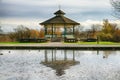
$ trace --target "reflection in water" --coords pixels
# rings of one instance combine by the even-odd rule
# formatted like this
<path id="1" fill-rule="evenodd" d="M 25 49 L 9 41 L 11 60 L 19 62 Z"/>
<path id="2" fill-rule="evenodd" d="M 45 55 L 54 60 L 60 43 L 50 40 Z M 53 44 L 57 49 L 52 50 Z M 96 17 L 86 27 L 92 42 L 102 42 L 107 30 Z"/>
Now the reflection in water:
<path id="1" fill-rule="evenodd" d="M 66 49 L 65 51 L 64 49 L 64 53 L 63 57 L 65 58 L 59 59 L 58 60 L 56 56 L 57 54 L 56 50 L 52 50 L 51 53 L 51 55 L 52 59 L 48 59 L 51 57 L 47 55 L 50 55 L 48 54 L 48 50 L 45 50 L 44 56 L 45 54 L 44 59 L 45 57 L 44 61 L 40 62 L 43 64 L 56 70 L 56 75 L 60 76 L 64 74 L 64 70 L 69 68 L 69 67 L 80 63 L 80 62 L 75 60 L 75 51 L 73 50 L 72 52 L 73 56 L 72 54 L 72 59 L 71 59 L 66 55 L 68 54 Z"/>
<path id="2" fill-rule="evenodd" d="M 3 53 L 3 55 L 0 55 L 0 80 L 120 80 L 120 50 L 118 51 L 108 51 L 110 50 L 104 51 L 99 51 L 94 50 L 90 51 L 82 50 L 60 50 L 54 49 L 56 50 L 0 50 L 0 53 Z M 103 56 L 108 56 L 104 58 L 103 57 Z M 50 67 L 45 67 L 45 66 L 49 66 Z M 10 51 L 11 53 L 8 52 Z M 55 75 L 57 74 L 58 76 Z M 42 64 L 39 64 L 40 63 Z M 76 65 L 77 64 L 79 65 Z M 75 65 L 77 66 L 74 66 Z M 60 76 L 61 75 L 63 76 Z"/>
<path id="3" fill-rule="evenodd" d="M 110 51 L 106 50 L 108 51 L 103 51 L 103 59 L 110 57 L 109 56 L 109 55 L 114 54 L 116 54 L 116 51 Z M 99 55 L 99 50 L 97 50 L 97 55 Z"/>
<path id="4" fill-rule="evenodd" d="M 75 60 L 75 54 L 76 56 L 75 50 L 65 50 L 61 51 L 61 55 L 60 56 L 60 52 L 58 57 L 57 53 L 58 54 L 57 50 L 58 51 L 59 50 L 53 49 L 55 50 L 44 50 L 44 61 L 40 62 L 43 64 L 49 67 L 51 67 L 51 68 L 56 70 L 56 75 L 61 76 L 63 73 L 64 75 L 64 70 L 69 68 L 69 67 L 77 64 L 81 62 Z M 103 59 L 108 58 L 109 55 L 116 52 L 112 51 L 103 51 L 103 56 L 102 54 L 103 58 Z M 97 55 L 100 55 L 99 50 L 95 51 L 96 54 L 97 52 Z M 71 54 L 72 56 L 72 58 L 70 58 L 71 56 L 68 55 L 71 53 L 73 54 Z M 62 57 L 60 60 L 59 58 L 62 56 Z M 92 52 L 94 53 L 94 51 Z M 78 51 L 77 52 L 78 54 Z"/>
<path id="5" fill-rule="evenodd" d="M 103 55 L 104 53 L 103 58 L 108 58 L 109 55 L 116 52 L 111 51 L 104 51 Z"/>
<path id="6" fill-rule="evenodd" d="M 99 50 L 97 50 L 97 55 L 99 55 Z"/>

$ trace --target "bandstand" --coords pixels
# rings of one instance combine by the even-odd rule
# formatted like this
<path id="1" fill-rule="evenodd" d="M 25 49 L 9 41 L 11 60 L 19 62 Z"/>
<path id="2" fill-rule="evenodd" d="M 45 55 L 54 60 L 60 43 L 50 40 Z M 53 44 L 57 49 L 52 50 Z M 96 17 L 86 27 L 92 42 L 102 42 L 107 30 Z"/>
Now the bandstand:
<path id="1" fill-rule="evenodd" d="M 42 25 L 44 27 L 45 37 L 50 39 L 53 40 L 57 39 L 59 42 L 60 39 L 64 39 L 68 36 L 73 36 L 74 38 L 75 28 L 75 27 L 81 25 L 79 23 L 68 18 L 64 16 L 66 14 L 61 10 L 59 10 L 54 13 L 55 15 L 55 16 L 39 24 Z"/>

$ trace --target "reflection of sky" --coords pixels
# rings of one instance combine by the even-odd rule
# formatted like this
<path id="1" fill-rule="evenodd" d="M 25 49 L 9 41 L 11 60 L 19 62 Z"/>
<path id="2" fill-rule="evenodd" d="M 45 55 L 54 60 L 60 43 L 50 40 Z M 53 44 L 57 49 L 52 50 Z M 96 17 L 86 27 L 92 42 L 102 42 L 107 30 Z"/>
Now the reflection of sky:
<path id="1" fill-rule="evenodd" d="M 65 12 L 67 17 L 69 17 L 74 20 L 80 22 L 80 21 L 84 21 L 91 20 L 96 21 L 100 20 L 101 21 L 106 18 L 112 20 L 115 18 L 111 16 L 112 10 L 112 8 L 110 4 L 109 0 L 0 0 L 0 19 L 3 24 L 18 24 L 16 25 L 22 24 L 26 25 L 27 24 L 29 26 L 33 26 L 37 27 L 40 25 L 36 24 L 54 16 L 53 13 L 58 10 L 58 6 L 59 4 L 61 5 L 61 9 Z M 25 21 L 20 21 L 23 20 Z"/>
<path id="2" fill-rule="evenodd" d="M 44 61 L 44 50 L 7 50 L 0 50 L 1 54 L 2 53 L 4 54 L 0 56 L 0 70 L 2 74 L 1 75 L 0 80 L 5 80 L 3 79 L 10 80 L 14 80 L 18 79 L 27 80 L 64 80 L 119 80 L 120 78 L 120 51 L 108 51 L 106 52 L 110 52 L 108 58 L 103 58 L 104 54 L 105 56 L 105 51 L 99 51 L 99 54 L 97 54 L 97 51 L 85 51 L 75 50 L 75 60 L 80 62 L 80 64 L 73 66 L 72 66 L 68 69 L 65 70 L 65 74 L 61 77 L 57 77 L 55 74 L 55 71 L 51 68 L 45 66 L 39 63 L 42 61 Z M 58 60 L 58 56 L 59 57 L 64 59 L 64 50 L 58 50 L 56 51 L 57 57 Z M 74 51 L 70 50 L 67 50 L 67 55 L 68 59 L 72 56 L 73 56 L 72 52 Z M 51 50 L 48 50 L 48 58 L 52 59 L 51 58 Z M 10 51 L 11 53 L 8 52 Z"/>

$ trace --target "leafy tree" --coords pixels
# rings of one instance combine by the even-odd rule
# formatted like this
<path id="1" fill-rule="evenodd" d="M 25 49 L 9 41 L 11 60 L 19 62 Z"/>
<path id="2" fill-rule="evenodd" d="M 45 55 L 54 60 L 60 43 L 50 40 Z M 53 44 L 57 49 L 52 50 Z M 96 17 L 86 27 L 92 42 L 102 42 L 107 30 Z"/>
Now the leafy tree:
<path id="1" fill-rule="evenodd" d="M 45 29 L 41 29 L 39 35 L 40 33 L 40 38 L 44 38 L 45 37 L 44 30 Z"/>
<path id="2" fill-rule="evenodd" d="M 112 35 L 116 32 L 117 28 L 116 26 L 118 25 L 114 24 L 109 23 L 109 22 L 106 18 L 103 22 L 102 30 L 101 31 L 100 35 L 99 35 L 101 40 L 106 41 L 113 41 L 114 40 L 113 36 L 115 35 Z"/>
<path id="3" fill-rule="evenodd" d="M 114 32 L 113 36 L 115 42 L 120 42 L 120 30 L 118 28 L 115 33 Z"/>
<path id="4" fill-rule="evenodd" d="M 40 35 L 38 30 L 31 29 L 30 32 L 30 37 L 33 38 L 39 38 L 39 34 Z"/>

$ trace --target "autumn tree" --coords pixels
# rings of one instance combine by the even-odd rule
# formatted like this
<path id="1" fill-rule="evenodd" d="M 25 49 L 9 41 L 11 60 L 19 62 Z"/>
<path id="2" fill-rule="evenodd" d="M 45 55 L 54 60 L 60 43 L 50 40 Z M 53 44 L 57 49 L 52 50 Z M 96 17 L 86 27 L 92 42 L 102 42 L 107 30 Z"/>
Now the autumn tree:
<path id="1" fill-rule="evenodd" d="M 14 32 L 9 33 L 9 37 L 14 41 L 21 39 L 35 38 L 39 38 L 40 32 L 38 30 L 30 29 L 22 25 L 19 25 L 18 27 L 14 29 Z"/>
<path id="2" fill-rule="evenodd" d="M 39 38 L 40 32 L 38 30 L 30 29 L 30 38 Z"/>
<path id="3" fill-rule="evenodd" d="M 120 31 L 117 27 L 117 29 L 113 35 L 114 41 L 116 42 L 120 42 Z"/>
<path id="4" fill-rule="evenodd" d="M 48 27 L 47 32 L 48 35 L 52 34 L 52 31 L 50 27 L 49 29 Z M 43 29 L 42 28 L 42 30 L 43 30 Z"/>
<path id="5" fill-rule="evenodd" d="M 99 35 L 99 31 L 101 30 L 101 25 L 97 24 L 93 24 L 91 27 L 91 36 L 92 38 L 96 38 L 96 40 Z"/>
<path id="6" fill-rule="evenodd" d="M 54 33 L 58 36 L 56 37 L 61 37 L 61 31 L 59 27 L 57 29 L 56 27 L 56 32 Z"/>
<path id="7" fill-rule="evenodd" d="M 44 38 L 45 36 L 44 29 L 41 29 L 39 34 L 40 38 Z"/>
<path id="8" fill-rule="evenodd" d="M 113 34 L 116 32 L 117 28 L 116 26 L 118 25 L 114 24 L 109 23 L 109 22 L 106 18 L 103 22 L 102 30 L 101 31 L 100 35 L 100 39 L 104 41 L 113 41 Z"/>

